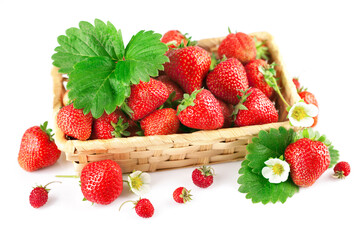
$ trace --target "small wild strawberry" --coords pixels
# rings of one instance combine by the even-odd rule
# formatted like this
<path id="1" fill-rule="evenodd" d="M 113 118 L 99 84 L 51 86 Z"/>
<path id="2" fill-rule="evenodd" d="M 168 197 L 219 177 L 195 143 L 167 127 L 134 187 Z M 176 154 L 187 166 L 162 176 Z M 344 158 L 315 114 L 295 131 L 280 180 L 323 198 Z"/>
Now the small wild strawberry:
<path id="1" fill-rule="evenodd" d="M 138 216 L 142 217 L 143 218 L 149 218 L 153 216 L 154 212 L 154 208 L 152 204 L 148 199 L 144 198 L 141 198 L 137 201 L 131 201 L 133 200 L 126 201 L 119 207 L 119 211 L 124 204 L 128 202 L 132 202 L 134 205 L 135 210 Z"/>
<path id="2" fill-rule="evenodd" d="M 213 184 L 213 180 L 214 172 L 213 168 L 203 165 L 205 166 L 200 167 L 196 169 L 192 172 L 192 177 L 193 183 L 197 186 L 202 188 L 206 188 Z"/>
<path id="3" fill-rule="evenodd" d="M 190 194 L 191 190 L 188 190 L 184 187 L 180 187 L 176 189 L 175 190 L 173 193 L 173 199 L 178 203 L 185 203 L 191 200 L 192 200 L 191 197 L 192 195 Z"/>
<path id="4" fill-rule="evenodd" d="M 341 179 L 343 179 L 349 175 L 350 173 L 350 166 L 348 162 L 342 161 L 336 164 L 334 168 L 334 177 Z"/>
<path id="5" fill-rule="evenodd" d="M 30 194 L 29 199 L 31 206 L 35 208 L 38 208 L 42 206 L 47 203 L 48 198 L 48 194 L 50 190 L 50 189 L 45 188 L 50 184 L 55 182 L 51 182 L 43 186 L 38 186 L 34 187 Z M 57 182 L 60 183 L 62 182 Z"/>

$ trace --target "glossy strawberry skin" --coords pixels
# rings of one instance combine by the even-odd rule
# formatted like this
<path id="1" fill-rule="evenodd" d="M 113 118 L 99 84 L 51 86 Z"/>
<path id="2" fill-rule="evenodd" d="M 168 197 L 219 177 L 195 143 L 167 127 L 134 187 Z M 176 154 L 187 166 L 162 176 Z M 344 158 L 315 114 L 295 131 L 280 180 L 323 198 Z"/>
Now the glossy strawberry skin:
<path id="1" fill-rule="evenodd" d="M 174 81 L 179 84 L 184 91 L 188 93 L 192 93 L 193 91 L 201 88 L 203 84 L 204 79 L 209 70 L 211 62 L 211 58 L 209 54 L 203 49 L 199 47 L 195 46 L 189 46 L 187 47 L 174 49 L 170 51 L 166 54 L 169 58 L 170 61 L 164 64 L 164 70 L 166 74 Z"/>
<path id="2" fill-rule="evenodd" d="M 191 198 L 192 194 L 191 196 L 190 192 L 192 190 L 188 190 L 184 187 L 178 187 L 178 188 L 174 190 L 173 195 L 173 199 L 178 203 L 185 203 L 192 200 Z"/>
<path id="3" fill-rule="evenodd" d="M 259 71 L 259 67 L 264 67 L 268 64 L 265 60 L 261 59 L 251 60 L 247 65 L 246 63 L 245 68 L 250 87 L 254 87 L 260 89 L 267 97 L 271 99 L 274 95 L 274 89 L 267 84 L 262 73 Z"/>
<path id="4" fill-rule="evenodd" d="M 267 98 L 263 92 L 256 88 L 250 88 L 247 93 L 250 93 L 243 105 L 249 109 L 247 110 L 239 110 L 236 116 L 235 123 L 236 126 L 241 126 L 258 125 L 277 122 L 278 120 L 278 114 L 275 107 L 271 101 Z"/>
<path id="5" fill-rule="evenodd" d="M 45 205 L 48 200 L 48 191 L 43 187 L 35 187 L 31 192 L 29 197 L 29 201 L 32 207 L 37 208 L 41 207 L 41 206 Z"/>
<path id="6" fill-rule="evenodd" d="M 179 100 L 183 98 L 184 91 L 181 88 L 178 84 L 173 81 L 166 75 L 160 75 L 156 80 L 160 81 L 165 84 L 168 89 L 169 95 L 173 92 L 175 92 L 175 97 L 171 100 L 174 101 Z"/>
<path id="7" fill-rule="evenodd" d="M 318 104 L 317 100 L 314 94 L 310 92 L 306 91 L 303 91 L 298 93 L 301 99 L 303 99 L 305 103 L 309 104 L 313 104 L 318 107 L 319 107 Z M 313 125 L 310 127 L 315 127 L 317 124 L 318 120 L 318 116 L 314 117 L 313 116 L 314 121 Z"/>
<path id="8" fill-rule="evenodd" d="M 194 101 L 195 106 L 189 106 L 178 114 L 179 119 L 181 123 L 188 127 L 196 129 L 208 130 L 221 128 L 224 123 L 224 117 L 222 112 L 221 107 L 218 101 L 211 92 L 205 89 L 203 89 L 196 95 L 196 99 Z"/>
<path id="9" fill-rule="evenodd" d="M 57 115 L 57 125 L 66 135 L 83 141 L 88 139 L 91 135 L 93 117 L 92 117 L 91 113 L 84 114 L 82 109 L 75 109 L 72 104 L 65 106 L 60 109 Z"/>
<path id="10" fill-rule="evenodd" d="M 195 169 L 192 173 L 192 177 L 193 183 L 197 186 L 201 188 L 206 188 L 213 184 L 213 177 L 212 175 L 206 176 L 198 169 Z"/>
<path id="11" fill-rule="evenodd" d="M 162 105 L 166 101 L 169 96 L 168 89 L 163 83 L 154 79 L 150 78 L 150 82 L 144 82 L 140 81 L 140 83 L 135 85 L 131 85 L 131 93 L 128 99 L 128 106 L 132 109 L 133 113 L 131 115 L 132 120 L 136 121 L 145 117 Z"/>
<path id="12" fill-rule="evenodd" d="M 242 64 L 246 64 L 252 60 L 256 59 L 256 48 L 254 39 L 250 36 L 244 33 L 238 32 L 236 33 L 232 33 L 228 34 L 224 40 L 220 43 L 218 50 L 218 54 L 219 58 L 222 58 L 224 54 L 227 58 L 231 58 L 233 57 L 238 59 Z"/>
<path id="13" fill-rule="evenodd" d="M 153 216 L 154 212 L 154 208 L 152 204 L 148 199 L 144 198 L 142 198 L 137 202 L 135 206 L 135 210 L 138 215 L 139 216 L 143 218 L 149 218 Z"/>
<path id="14" fill-rule="evenodd" d="M 180 122 L 177 115 L 175 110 L 170 108 L 163 108 L 165 109 L 160 109 L 155 111 L 140 121 L 141 127 L 144 131 L 144 135 L 146 136 L 157 135 L 164 135 L 173 134 L 177 132 L 179 128 L 180 124 Z"/>
<path id="15" fill-rule="evenodd" d="M 176 47 L 174 44 L 168 45 L 169 49 L 174 48 L 175 48 L 180 45 L 183 40 L 185 47 L 188 42 L 185 37 L 180 31 L 176 30 L 171 30 L 167 32 L 162 36 L 161 41 L 162 42 L 166 44 L 169 42 L 174 41 L 176 41 Z"/>
<path id="16" fill-rule="evenodd" d="M 86 165 L 83 169 L 80 176 L 81 184 L 81 190 L 86 200 L 95 203 L 105 205 L 109 204 L 115 200 L 121 193 L 123 188 L 122 171 L 119 165 L 114 161 L 107 159 L 96 162 L 92 162 Z"/>
<path id="17" fill-rule="evenodd" d="M 348 162 L 342 161 L 336 164 L 333 170 L 334 170 L 335 177 L 342 178 L 344 178 L 348 176 L 349 175 L 351 170 L 350 165 Z"/>
<path id="18" fill-rule="evenodd" d="M 61 152 L 57 147 L 54 141 L 49 138 L 48 134 L 43 131 L 39 126 L 34 126 L 26 130 L 22 138 L 19 152 L 18 157 L 18 162 L 21 167 L 25 170 L 30 172 L 35 171 L 42 168 L 50 166 L 56 163 L 60 156 Z"/>
<path id="19" fill-rule="evenodd" d="M 223 113 L 224 119 L 224 123 L 222 128 L 228 128 L 233 126 L 233 122 L 234 122 L 232 114 L 234 110 L 234 109 L 233 105 L 226 103 L 223 101 L 219 99 L 217 99 L 220 105 L 222 113 Z"/>
<path id="20" fill-rule="evenodd" d="M 290 164 L 290 174 L 293 181 L 296 185 L 303 187 L 308 187 L 314 184 L 317 179 L 328 169 L 330 162 L 330 156 L 329 151 L 327 147 L 324 143 L 305 138 L 298 140 L 290 145 L 286 148 L 284 156 L 286 161 Z"/>
<path id="21" fill-rule="evenodd" d="M 209 90 L 217 97 L 228 103 L 235 105 L 239 102 L 239 98 L 236 96 L 241 95 L 240 89 L 245 90 L 249 88 L 249 84 L 247 78 L 244 66 L 235 58 L 230 58 L 225 61 L 220 63 L 216 66 L 214 70 L 209 73 L 206 78 L 206 84 Z"/>
<path id="22" fill-rule="evenodd" d="M 105 111 L 104 113 L 100 118 L 96 119 L 93 120 L 92 130 L 91 139 L 109 139 L 113 138 L 112 132 L 114 131 L 114 128 L 111 123 L 117 124 L 119 120 L 119 118 L 122 118 L 126 123 L 127 119 L 127 118 L 125 114 L 120 111 L 122 110 L 118 109 L 113 112 L 114 113 L 108 114 Z"/>

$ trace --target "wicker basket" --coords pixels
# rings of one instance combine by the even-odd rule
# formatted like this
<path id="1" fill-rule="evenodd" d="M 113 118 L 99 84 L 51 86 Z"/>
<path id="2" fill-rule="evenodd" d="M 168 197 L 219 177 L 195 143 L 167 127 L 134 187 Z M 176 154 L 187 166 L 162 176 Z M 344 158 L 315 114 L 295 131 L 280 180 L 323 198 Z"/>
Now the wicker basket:
<path id="1" fill-rule="evenodd" d="M 74 162 L 75 171 L 79 174 L 84 166 L 90 162 L 106 159 L 111 159 L 117 162 L 121 167 L 124 173 L 132 172 L 134 170 L 138 170 L 150 172 L 160 170 L 219 163 L 243 160 L 246 155 L 246 146 L 250 143 L 252 138 L 256 136 L 260 130 L 266 130 L 283 126 L 288 129 L 290 125 L 286 118 L 286 108 L 281 101 L 276 100 L 276 106 L 279 111 L 279 122 L 277 123 L 244 127 L 240 127 L 206 131 L 199 131 L 192 133 L 167 135 L 165 136 L 147 136 L 123 138 L 117 138 L 106 140 L 90 140 L 86 141 L 72 140 L 67 140 L 64 133 L 54 123 L 55 137 L 55 141 L 59 149 L 66 153 L 66 160 Z M 276 62 L 277 77 L 280 77 L 279 84 L 286 100 L 291 104 L 299 100 L 295 87 L 291 79 L 286 73 L 282 59 L 271 35 L 265 32 L 250 34 L 265 41 L 271 56 L 271 60 Z M 53 113 L 56 124 L 56 115 L 62 105 L 62 98 L 65 91 L 63 82 L 67 80 L 63 75 L 59 74 L 57 68 L 53 68 L 52 73 L 54 86 Z M 211 52 L 216 52 L 219 44 L 224 37 L 199 40 L 198 45 Z"/>

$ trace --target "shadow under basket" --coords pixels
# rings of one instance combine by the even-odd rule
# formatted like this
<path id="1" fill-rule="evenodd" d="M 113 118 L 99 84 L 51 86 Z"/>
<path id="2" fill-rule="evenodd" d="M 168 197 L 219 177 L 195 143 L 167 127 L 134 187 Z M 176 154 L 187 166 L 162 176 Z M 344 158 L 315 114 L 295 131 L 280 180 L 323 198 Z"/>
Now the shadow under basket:
<path id="1" fill-rule="evenodd" d="M 246 147 L 251 141 L 253 137 L 257 136 L 260 130 L 268 130 L 282 126 L 288 129 L 291 127 L 289 123 L 286 119 L 287 114 L 286 107 L 283 102 L 276 97 L 275 104 L 279 112 L 279 122 L 270 124 L 202 131 L 161 136 L 139 136 L 124 138 L 116 138 L 105 140 L 89 140 L 85 141 L 75 140 L 68 140 L 65 135 L 56 125 L 56 116 L 59 110 L 63 105 L 62 100 L 65 90 L 64 83 L 67 79 L 54 67 L 52 70 L 54 98 L 53 101 L 53 110 L 55 137 L 55 141 L 59 149 L 64 152 L 66 156 L 66 160 L 73 162 L 75 168 L 75 172 L 79 174 L 84 166 L 91 162 L 107 159 L 111 159 L 117 162 L 121 166 L 123 173 L 127 173 L 137 170 L 149 172 L 161 170 L 228 162 L 243 160 L 247 154 Z M 270 34 L 265 32 L 249 34 L 264 41 L 269 50 L 271 62 L 275 62 L 279 86 L 281 87 L 282 93 L 287 102 L 292 105 L 299 100 L 295 86 L 286 71 L 281 57 L 279 51 Z M 217 38 L 205 39 L 198 41 L 198 45 L 208 51 L 216 53 L 218 46 L 224 37 Z"/>

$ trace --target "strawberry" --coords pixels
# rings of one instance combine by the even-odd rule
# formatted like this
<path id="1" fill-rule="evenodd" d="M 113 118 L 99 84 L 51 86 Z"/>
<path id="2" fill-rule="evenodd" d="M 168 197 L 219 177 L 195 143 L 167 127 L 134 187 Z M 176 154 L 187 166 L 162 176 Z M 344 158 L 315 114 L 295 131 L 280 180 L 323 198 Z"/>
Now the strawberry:
<path id="1" fill-rule="evenodd" d="M 57 125 L 67 136 L 75 138 L 79 140 L 87 140 L 91 135 L 93 117 L 92 117 L 91 113 L 84 114 L 82 109 L 75 109 L 72 103 L 68 105 L 63 107 L 59 111 L 57 115 Z"/>
<path id="2" fill-rule="evenodd" d="M 224 123 L 224 117 L 219 103 L 217 99 L 213 96 L 211 92 L 205 89 L 199 89 L 201 90 L 196 90 L 190 95 L 184 93 L 184 99 L 178 107 L 177 112 L 180 122 L 184 125 L 191 128 L 198 129 L 208 130 L 213 129 L 217 129 L 222 127 Z"/>
<path id="3" fill-rule="evenodd" d="M 22 138 L 20 148 L 18 155 L 18 162 L 21 167 L 25 170 L 30 172 L 46 167 L 53 165 L 59 158 L 62 152 L 57 148 L 53 138 L 53 134 L 51 134 L 52 129 L 47 129 L 48 122 L 46 122 L 42 125 L 38 126 L 34 126 L 26 130 Z"/>
<path id="4" fill-rule="evenodd" d="M 252 60 L 256 58 L 257 51 L 256 53 L 256 48 L 254 39 L 250 36 L 241 32 L 233 33 L 229 33 L 224 40 L 222 40 L 218 48 L 218 58 L 222 58 L 224 54 L 227 58 L 237 58 L 242 64 L 246 64 Z"/>
<path id="5" fill-rule="evenodd" d="M 233 105 L 226 103 L 219 99 L 217 99 L 220 105 L 222 113 L 223 113 L 224 119 L 224 123 L 222 127 L 224 128 L 228 128 L 233 126 L 233 118 L 232 114 L 234 110 L 234 109 Z"/>
<path id="6" fill-rule="evenodd" d="M 162 105 L 169 97 L 168 88 L 161 82 L 151 78 L 149 82 L 140 81 L 140 83 L 135 85 L 131 85 L 131 93 L 129 99 L 128 97 L 127 106 L 131 109 L 132 113 L 129 114 L 134 121 L 141 119 L 145 117 Z"/>
<path id="7" fill-rule="evenodd" d="M 81 184 L 81 190 L 83 194 L 85 199 L 91 202 L 100 204 L 105 205 L 109 204 L 115 200 L 121 193 L 123 188 L 122 171 L 120 167 L 116 162 L 112 160 L 107 159 L 103 160 L 89 163 L 82 169 L 80 178 Z"/>
<path id="8" fill-rule="evenodd" d="M 112 113 L 108 115 L 105 111 L 104 113 L 100 118 L 96 119 L 93 120 L 91 139 L 110 139 L 114 137 L 128 136 L 131 134 L 126 130 L 129 125 L 127 122 L 128 121 L 126 116 L 119 108 Z"/>
<path id="9" fill-rule="evenodd" d="M 160 75 L 156 80 L 160 81 L 165 84 L 168 89 L 169 95 L 170 95 L 174 92 L 175 92 L 174 97 L 170 100 L 173 101 L 182 100 L 184 92 L 183 91 L 178 84 L 173 81 L 166 75 Z"/>
<path id="10" fill-rule="evenodd" d="M 245 68 L 250 87 L 254 87 L 260 89 L 267 97 L 271 99 L 273 97 L 274 93 L 274 89 L 267 84 L 266 80 L 267 74 L 263 74 L 259 69 L 259 67 L 263 68 L 265 72 L 266 71 L 269 72 L 272 77 L 276 74 L 274 67 L 274 65 L 269 65 L 265 60 L 261 59 L 251 60 L 247 65 L 246 63 Z"/>
<path id="11" fill-rule="evenodd" d="M 149 218 L 153 216 L 154 212 L 154 208 L 152 204 L 149 199 L 143 198 L 141 198 L 137 201 L 130 201 L 132 200 L 126 201 L 120 206 L 119 211 L 120 211 L 123 205 L 128 202 L 132 202 L 134 205 L 135 210 L 138 216 L 139 216 L 143 218 Z"/>
<path id="12" fill-rule="evenodd" d="M 314 94 L 308 91 L 302 91 L 298 93 L 301 99 L 303 99 L 305 103 L 310 104 L 312 104 L 318 107 L 318 104 L 317 99 L 316 99 Z M 314 116 L 316 117 L 313 117 L 314 121 L 313 125 L 310 127 L 315 127 L 317 124 L 318 120 L 318 116 Z"/>
<path id="13" fill-rule="evenodd" d="M 201 188 L 206 188 L 213 184 L 213 178 L 214 172 L 213 168 L 212 168 L 208 166 L 203 166 L 199 168 L 196 168 L 192 173 L 192 177 L 193 183 L 197 186 Z"/>
<path id="14" fill-rule="evenodd" d="M 180 124 L 180 122 L 178 118 L 174 109 L 170 108 L 163 108 L 165 109 L 160 109 L 155 111 L 140 121 L 141 127 L 144 131 L 144 135 L 146 136 L 155 135 L 164 135 L 173 134 L 177 132 L 179 128 Z"/>
<path id="15" fill-rule="evenodd" d="M 217 97 L 226 102 L 235 105 L 240 101 L 237 97 L 240 92 L 238 90 L 245 90 L 249 88 L 249 85 L 246 74 L 245 69 L 241 63 L 235 58 L 230 58 L 218 64 L 208 75 L 206 79 L 206 84 L 209 90 Z"/>
<path id="16" fill-rule="evenodd" d="M 276 109 L 273 103 L 267 98 L 263 92 L 256 88 L 249 88 L 248 90 L 243 92 L 243 96 L 241 97 L 241 101 L 235 107 L 234 113 L 236 117 L 235 120 L 235 126 L 242 126 L 257 125 L 271 123 L 278 121 L 278 114 Z"/>
<path id="17" fill-rule="evenodd" d="M 295 86 L 298 91 L 301 89 L 300 83 L 298 78 L 294 78 L 292 79 Z"/>
<path id="18" fill-rule="evenodd" d="M 182 43 L 187 46 L 188 40 L 180 31 L 176 30 L 171 30 L 167 32 L 162 36 L 161 41 L 162 42 L 166 44 L 171 43 L 173 43 L 168 46 L 169 48 L 170 49 L 175 48 L 177 47 Z"/>
<path id="19" fill-rule="evenodd" d="M 193 91 L 201 88 L 203 84 L 204 79 L 209 70 L 211 62 L 211 58 L 209 54 L 203 49 L 197 46 L 187 46 L 184 47 L 173 49 L 166 54 L 169 58 L 170 61 L 164 64 L 164 70 L 167 75 L 174 81 L 179 84 L 182 89 L 187 93 L 192 93 Z"/>
<path id="20" fill-rule="evenodd" d="M 336 164 L 333 170 L 334 170 L 334 177 L 341 179 L 343 179 L 349 175 L 350 173 L 350 166 L 348 162 L 342 161 Z"/>
<path id="21" fill-rule="evenodd" d="M 185 203 L 191 200 L 192 195 L 190 194 L 191 190 L 188 190 L 184 187 L 178 187 L 173 193 L 173 199 L 178 203 Z"/>
<path id="22" fill-rule="evenodd" d="M 30 194 L 29 199 L 29 201 L 32 207 L 37 208 L 41 207 L 42 206 L 47 203 L 48 198 L 48 194 L 50 190 L 50 189 L 45 188 L 50 184 L 55 182 L 56 181 L 48 183 L 44 186 L 38 186 L 34 187 Z M 62 182 L 57 182 L 60 183 Z"/>
<path id="23" fill-rule="evenodd" d="M 286 160 L 290 165 L 290 174 L 293 181 L 296 185 L 303 187 L 308 187 L 315 183 L 316 180 L 328 169 L 330 162 L 330 154 L 327 146 L 322 142 L 314 140 L 307 138 L 301 138 L 287 147 L 284 154 Z"/>

